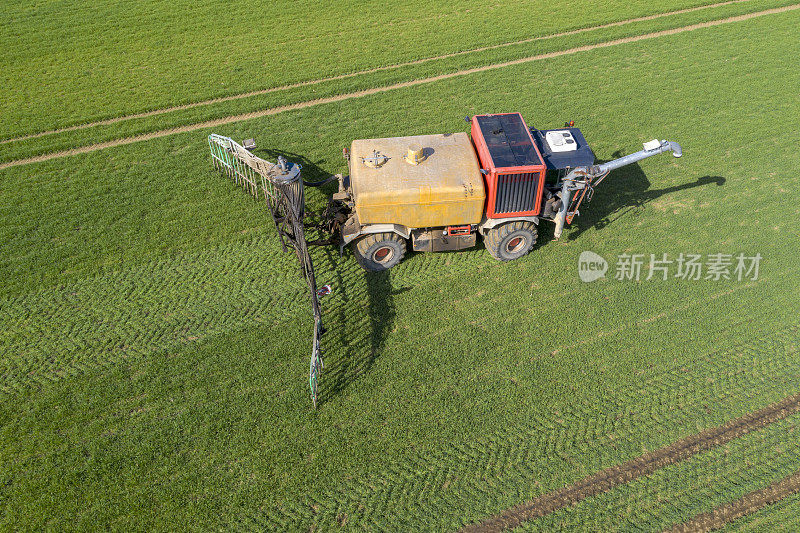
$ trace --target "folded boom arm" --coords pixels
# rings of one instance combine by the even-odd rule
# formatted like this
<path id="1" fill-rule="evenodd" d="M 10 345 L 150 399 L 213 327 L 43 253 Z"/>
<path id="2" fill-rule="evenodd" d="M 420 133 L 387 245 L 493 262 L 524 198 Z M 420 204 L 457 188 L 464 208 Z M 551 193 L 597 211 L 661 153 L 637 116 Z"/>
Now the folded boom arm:
<path id="1" fill-rule="evenodd" d="M 590 201 L 595 188 L 613 170 L 670 150 L 675 158 L 682 156 L 682 147 L 676 142 L 663 140 L 659 141 L 655 140 L 644 144 L 643 150 L 597 165 L 583 166 L 572 169 L 563 179 L 561 183 L 561 205 L 554 218 L 555 226 L 554 236 L 557 240 L 562 234 L 565 223 L 569 224 L 577 213 L 580 206 L 584 200 Z"/>

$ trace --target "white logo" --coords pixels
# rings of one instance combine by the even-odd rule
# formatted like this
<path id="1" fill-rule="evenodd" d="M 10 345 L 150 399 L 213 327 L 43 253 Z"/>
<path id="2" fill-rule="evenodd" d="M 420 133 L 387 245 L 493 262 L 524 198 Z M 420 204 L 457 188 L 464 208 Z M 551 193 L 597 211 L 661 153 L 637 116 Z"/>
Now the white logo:
<path id="1" fill-rule="evenodd" d="M 605 276 L 605 274 L 608 269 L 608 263 L 602 256 L 590 251 L 585 251 L 580 254 L 578 262 L 578 271 L 580 279 L 584 282 L 592 282 Z"/>

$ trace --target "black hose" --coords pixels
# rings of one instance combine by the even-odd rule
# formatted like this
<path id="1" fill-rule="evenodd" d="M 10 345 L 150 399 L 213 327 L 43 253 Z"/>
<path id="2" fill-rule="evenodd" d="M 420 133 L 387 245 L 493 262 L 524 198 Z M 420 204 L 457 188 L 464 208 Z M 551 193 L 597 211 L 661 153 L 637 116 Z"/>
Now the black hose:
<path id="1" fill-rule="evenodd" d="M 314 182 L 310 182 L 303 180 L 303 182 L 304 186 L 313 187 L 319 187 L 331 182 L 337 179 L 339 177 L 335 175 L 333 175 L 326 179 L 320 181 Z"/>

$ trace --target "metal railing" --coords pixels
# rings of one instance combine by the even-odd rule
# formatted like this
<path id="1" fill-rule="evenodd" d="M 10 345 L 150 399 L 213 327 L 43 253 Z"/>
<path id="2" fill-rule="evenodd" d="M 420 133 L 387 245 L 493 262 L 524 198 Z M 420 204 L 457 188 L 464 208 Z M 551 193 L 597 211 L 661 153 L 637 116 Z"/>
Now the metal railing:
<path id="1" fill-rule="evenodd" d="M 314 330 L 309 375 L 309 383 L 313 405 L 316 409 L 318 390 L 318 379 L 324 366 L 321 353 L 321 337 L 325 330 L 322 324 L 321 310 L 313 263 L 309 251 L 303 224 L 305 213 L 305 195 L 300 165 L 286 161 L 283 157 L 278 157 L 277 163 L 272 163 L 253 154 L 245 148 L 228 137 L 212 134 L 208 138 L 213 165 L 258 199 L 259 183 L 262 194 L 268 205 L 284 251 L 291 247 L 296 254 L 301 267 L 301 271 L 309 290 L 314 320 Z"/>

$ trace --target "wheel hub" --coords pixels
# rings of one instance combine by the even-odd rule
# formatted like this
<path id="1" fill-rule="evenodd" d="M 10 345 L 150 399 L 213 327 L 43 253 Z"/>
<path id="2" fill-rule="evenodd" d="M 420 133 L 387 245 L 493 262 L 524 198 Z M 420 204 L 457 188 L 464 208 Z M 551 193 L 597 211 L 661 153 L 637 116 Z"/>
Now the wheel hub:
<path id="1" fill-rule="evenodd" d="M 392 258 L 394 254 L 393 249 L 387 246 L 377 248 L 373 254 L 373 261 L 383 264 L 389 262 Z"/>
<path id="2" fill-rule="evenodd" d="M 506 248 L 507 253 L 515 253 L 523 249 L 526 243 L 526 239 L 521 236 L 511 237 L 507 243 Z"/>

